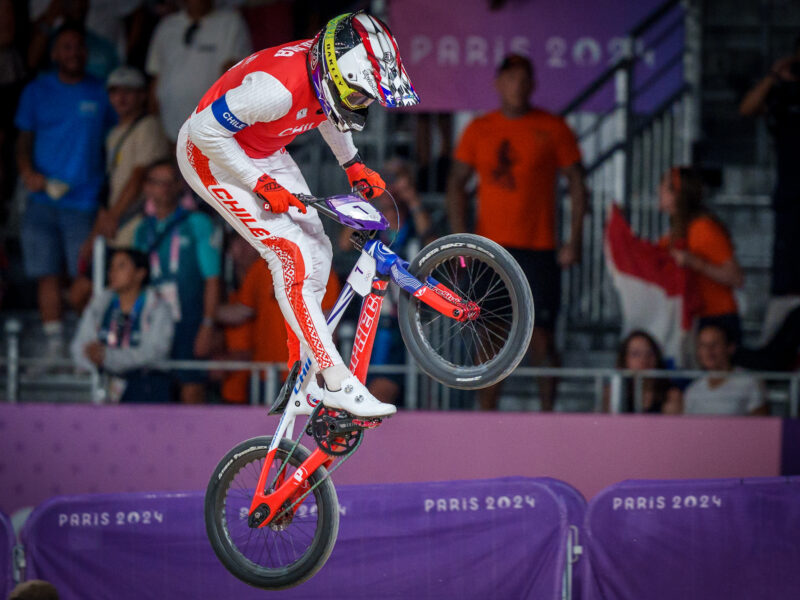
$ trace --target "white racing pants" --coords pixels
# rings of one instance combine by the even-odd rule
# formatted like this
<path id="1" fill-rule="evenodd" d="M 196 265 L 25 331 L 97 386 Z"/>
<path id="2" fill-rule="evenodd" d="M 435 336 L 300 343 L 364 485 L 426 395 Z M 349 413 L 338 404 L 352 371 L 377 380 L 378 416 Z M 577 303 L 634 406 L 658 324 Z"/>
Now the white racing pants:
<path id="1" fill-rule="evenodd" d="M 177 142 L 177 159 L 182 174 L 194 191 L 209 204 L 241 235 L 251 244 L 268 263 L 273 279 L 276 298 L 288 325 L 290 357 L 290 363 L 299 358 L 298 337 L 321 370 L 343 362 L 335 347 L 321 307 L 331 266 L 332 248 L 316 210 L 310 206 L 306 215 L 293 206 L 287 213 L 276 214 L 263 210 L 263 201 L 224 170 L 210 161 L 188 138 L 186 123 L 180 130 Z M 310 194 L 309 189 L 297 165 L 284 148 L 267 158 L 254 160 L 255 165 L 292 193 Z"/>

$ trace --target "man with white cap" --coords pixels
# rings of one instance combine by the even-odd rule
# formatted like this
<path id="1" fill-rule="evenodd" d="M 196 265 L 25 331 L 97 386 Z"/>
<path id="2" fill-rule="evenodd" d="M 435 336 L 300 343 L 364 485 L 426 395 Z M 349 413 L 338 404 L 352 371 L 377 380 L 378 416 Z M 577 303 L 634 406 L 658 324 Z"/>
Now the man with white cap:
<path id="1" fill-rule="evenodd" d="M 109 188 L 106 206 L 99 211 L 93 233 L 105 236 L 116 246 L 128 246 L 132 244 L 134 232 L 141 218 L 141 194 L 147 166 L 170 155 L 171 149 L 157 116 L 146 113 L 147 87 L 143 73 L 134 67 L 120 66 L 109 75 L 106 84 L 110 101 L 120 120 L 106 138 L 106 167 Z"/>

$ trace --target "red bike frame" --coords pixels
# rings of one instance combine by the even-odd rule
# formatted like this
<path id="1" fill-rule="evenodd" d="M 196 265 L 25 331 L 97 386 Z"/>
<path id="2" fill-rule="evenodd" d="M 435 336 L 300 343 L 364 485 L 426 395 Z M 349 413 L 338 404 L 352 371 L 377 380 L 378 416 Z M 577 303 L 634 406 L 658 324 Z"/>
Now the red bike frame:
<path id="1" fill-rule="evenodd" d="M 295 502 L 309 487 L 308 478 L 322 465 L 329 469 L 335 458 L 317 447 L 287 480 L 285 470 L 281 470 L 273 485 L 268 480 L 278 443 L 274 440 L 267 454 L 249 510 L 251 516 L 259 507 L 268 515 L 257 527 L 262 527 L 268 524 L 289 505 Z M 378 277 L 373 280 L 370 292 L 364 296 L 351 354 L 350 370 L 361 382 L 365 382 L 383 301 L 388 289 L 389 277 Z M 423 285 L 413 295 L 445 316 L 461 321 L 477 317 L 477 310 L 473 303 L 466 303 L 442 284 Z M 348 283 L 340 297 L 353 292 Z M 299 503 L 290 509 L 293 515 L 302 503 Z M 275 490 L 267 494 L 268 486 Z M 276 435 L 282 435 L 280 426 Z"/>

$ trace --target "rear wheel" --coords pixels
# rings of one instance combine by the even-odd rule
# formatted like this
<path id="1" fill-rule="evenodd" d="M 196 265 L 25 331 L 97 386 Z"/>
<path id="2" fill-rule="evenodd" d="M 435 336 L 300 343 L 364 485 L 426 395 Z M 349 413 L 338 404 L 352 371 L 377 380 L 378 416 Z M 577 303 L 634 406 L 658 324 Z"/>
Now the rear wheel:
<path id="1" fill-rule="evenodd" d="M 534 324 L 534 304 L 527 278 L 511 255 L 499 245 L 483 237 L 470 234 L 455 234 L 441 238 L 425 247 L 410 263 L 409 272 L 424 283 L 429 276 L 466 301 L 474 302 L 481 310 L 477 319 L 460 322 L 445 316 L 408 294 L 401 294 L 398 314 L 401 333 L 407 347 L 423 371 L 446 386 L 464 389 L 477 389 L 487 387 L 505 378 L 519 363 L 528 348 Z"/>
<path id="2" fill-rule="evenodd" d="M 205 497 L 205 520 L 208 537 L 215 552 L 222 563 L 236 577 L 249 584 L 263 589 L 276 590 L 298 585 L 313 576 L 326 562 L 335 544 L 339 522 L 338 499 L 333 485 L 324 467 L 319 467 L 307 480 L 311 486 L 323 480 L 301 503 L 294 514 L 290 512 L 262 528 L 251 528 L 248 524 L 249 507 L 273 436 L 264 436 L 245 441 L 235 447 L 220 461 L 211 478 Z M 269 474 L 268 482 L 272 481 L 283 463 L 288 460 L 284 476 L 287 481 L 311 452 L 299 444 L 290 455 L 293 443 L 283 438 L 277 450 Z"/>

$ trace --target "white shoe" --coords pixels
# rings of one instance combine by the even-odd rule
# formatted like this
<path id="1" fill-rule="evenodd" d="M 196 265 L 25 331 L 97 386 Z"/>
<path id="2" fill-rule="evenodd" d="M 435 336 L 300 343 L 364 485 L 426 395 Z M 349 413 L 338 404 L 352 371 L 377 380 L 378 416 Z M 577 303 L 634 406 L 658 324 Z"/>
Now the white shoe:
<path id="1" fill-rule="evenodd" d="M 330 391 L 325 387 L 322 400 L 325 407 L 343 410 L 355 416 L 362 417 L 386 417 L 395 414 L 397 409 L 394 405 L 381 402 L 370 393 L 367 389 L 355 376 L 352 375 L 343 381 L 341 389 L 337 391 Z"/>
<path id="2" fill-rule="evenodd" d="M 315 382 L 313 377 L 307 384 L 305 388 L 305 393 L 310 396 L 317 401 L 321 400 L 324 394 L 323 389 Z"/>

